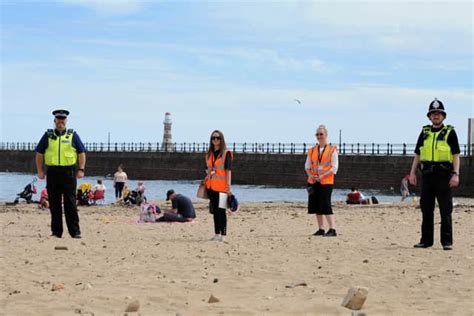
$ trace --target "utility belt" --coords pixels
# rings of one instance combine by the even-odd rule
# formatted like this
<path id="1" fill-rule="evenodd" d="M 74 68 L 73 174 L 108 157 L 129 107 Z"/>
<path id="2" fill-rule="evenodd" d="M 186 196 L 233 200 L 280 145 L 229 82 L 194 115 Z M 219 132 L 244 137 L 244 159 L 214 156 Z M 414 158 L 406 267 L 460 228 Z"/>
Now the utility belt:
<path id="1" fill-rule="evenodd" d="M 445 175 L 447 176 L 451 174 L 453 170 L 453 166 L 451 163 L 447 162 L 422 162 L 420 166 L 421 171 L 423 175 L 430 175 L 432 174 Z"/>
<path id="2" fill-rule="evenodd" d="M 69 166 L 46 166 L 47 168 L 47 170 L 61 171 L 62 170 L 74 170 L 76 169 L 76 165 L 71 165 Z"/>

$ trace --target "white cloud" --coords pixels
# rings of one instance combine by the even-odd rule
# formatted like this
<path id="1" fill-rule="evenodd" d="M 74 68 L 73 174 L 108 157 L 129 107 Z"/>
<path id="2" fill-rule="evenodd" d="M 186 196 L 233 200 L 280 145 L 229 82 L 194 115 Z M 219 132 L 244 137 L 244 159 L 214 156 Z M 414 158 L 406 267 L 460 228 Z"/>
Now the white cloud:
<path id="1" fill-rule="evenodd" d="M 145 7 L 146 1 L 142 0 L 58 0 L 59 2 L 70 5 L 76 5 L 84 7 L 93 10 L 99 14 L 124 15 L 132 14 L 141 11 Z"/>
<path id="2" fill-rule="evenodd" d="M 54 73 L 47 67 L 32 68 L 28 65 L 21 67 L 9 65 L 5 66 L 2 101 L 4 105 L 2 116 L 2 139 L 10 141 L 32 141 L 32 135 L 40 135 L 49 125 L 51 111 L 58 106 L 67 107 L 73 114 L 70 121 L 86 141 L 100 141 L 106 139 L 107 131 L 112 133 L 114 141 L 161 141 L 163 113 L 167 111 L 172 112 L 174 121 L 174 137 L 177 142 L 190 142 L 207 140 L 211 129 L 218 128 L 224 130 L 228 139 L 237 142 L 313 142 L 314 127 L 322 123 L 327 124 L 331 135 L 337 135 L 342 128 L 344 142 L 377 142 L 414 143 L 422 125 L 427 124 L 426 112 L 430 101 L 436 97 L 444 102 L 448 113 L 448 122 L 456 126 L 461 143 L 466 142 L 467 117 L 472 115 L 473 96 L 470 90 L 447 88 L 408 88 L 386 85 L 366 84 L 313 89 L 279 88 L 238 84 L 204 75 L 194 76 L 160 70 L 144 73 L 143 65 L 131 62 L 134 72 L 139 69 L 138 73 L 132 77 L 125 75 L 117 77 L 115 72 L 95 75 L 87 68 L 82 76 Z M 30 128 L 24 131 L 14 127 L 17 121 L 24 116 Z M 302 100 L 301 106 L 294 101 L 294 97 Z"/>

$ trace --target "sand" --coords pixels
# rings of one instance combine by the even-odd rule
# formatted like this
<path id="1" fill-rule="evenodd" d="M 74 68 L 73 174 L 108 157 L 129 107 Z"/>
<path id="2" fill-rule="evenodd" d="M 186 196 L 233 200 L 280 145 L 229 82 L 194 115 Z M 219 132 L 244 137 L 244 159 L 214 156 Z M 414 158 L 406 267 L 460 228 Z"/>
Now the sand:
<path id="1" fill-rule="evenodd" d="M 439 243 L 439 215 L 436 220 L 435 246 L 428 249 L 413 249 L 413 244 L 419 241 L 420 211 L 411 205 L 389 204 L 374 206 L 347 206 L 335 203 L 339 237 L 333 238 L 313 237 L 315 218 L 306 213 L 305 203 L 243 203 L 240 213 L 229 217 L 227 243 L 207 241 L 213 236 L 212 219 L 204 203 L 197 203 L 198 216 L 196 224 L 133 224 L 139 209 L 109 205 L 79 208 L 83 239 L 71 239 L 66 231 L 62 239 L 50 237 L 49 213 L 37 210 L 35 205 L 0 206 L 2 232 L 1 245 L 1 311 L 6 315 L 123 315 L 131 302 L 139 300 L 138 312 L 128 315 L 255 315 L 351 315 L 351 311 L 340 305 L 348 289 L 354 286 L 364 286 L 370 290 L 362 311 L 370 315 L 472 315 L 474 311 L 474 251 L 473 200 L 463 200 L 452 213 L 455 236 L 454 251 L 443 251 Z M 207 303 L 211 295 L 219 300 L 215 303 Z"/>

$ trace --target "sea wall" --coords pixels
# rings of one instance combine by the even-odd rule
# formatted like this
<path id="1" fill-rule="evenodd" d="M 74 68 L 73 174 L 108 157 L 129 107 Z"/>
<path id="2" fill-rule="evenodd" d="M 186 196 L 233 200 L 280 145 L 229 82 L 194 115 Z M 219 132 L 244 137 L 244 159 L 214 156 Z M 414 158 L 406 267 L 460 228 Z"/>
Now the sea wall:
<path id="1" fill-rule="evenodd" d="M 151 152 L 89 152 L 87 156 L 86 175 L 103 176 L 113 174 L 119 164 L 123 165 L 130 178 L 135 179 L 192 180 L 203 179 L 205 165 L 203 153 Z M 400 181 L 409 171 L 413 157 L 407 156 L 378 156 L 356 155 L 341 155 L 339 172 L 336 177 L 336 188 L 344 188 L 357 187 L 361 189 L 399 190 Z M 267 185 L 283 187 L 300 187 L 305 185 L 304 163 L 307 156 L 300 154 L 266 154 L 236 153 L 233 167 L 232 182 L 238 184 Z M 34 151 L 0 151 L 0 171 L 23 172 L 35 173 Z M 473 157 L 461 157 L 460 187 L 456 189 L 455 195 L 474 197 L 474 172 Z"/>

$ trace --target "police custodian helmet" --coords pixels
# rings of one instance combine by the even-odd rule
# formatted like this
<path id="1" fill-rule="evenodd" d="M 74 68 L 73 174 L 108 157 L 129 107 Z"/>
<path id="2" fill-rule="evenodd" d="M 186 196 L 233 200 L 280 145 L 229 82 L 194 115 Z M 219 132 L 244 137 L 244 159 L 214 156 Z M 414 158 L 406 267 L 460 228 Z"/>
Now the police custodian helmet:
<path id="1" fill-rule="evenodd" d="M 429 106 L 429 110 L 427 114 L 428 118 L 432 112 L 439 112 L 443 114 L 444 117 L 446 117 L 447 113 L 446 115 L 445 109 L 443 103 L 435 98 L 430 104 Z"/>

